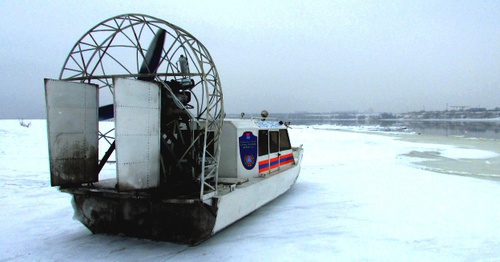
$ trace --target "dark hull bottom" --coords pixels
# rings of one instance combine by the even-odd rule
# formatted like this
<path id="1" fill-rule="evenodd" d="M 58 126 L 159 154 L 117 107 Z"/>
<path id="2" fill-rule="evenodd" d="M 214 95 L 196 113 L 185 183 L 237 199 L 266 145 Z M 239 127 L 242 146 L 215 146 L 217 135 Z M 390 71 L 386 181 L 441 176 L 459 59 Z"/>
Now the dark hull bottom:
<path id="1" fill-rule="evenodd" d="M 89 191 L 85 192 L 68 192 L 73 194 L 73 202 L 75 213 L 75 217 L 94 233 L 123 234 L 128 236 L 193 245 L 211 236 L 215 223 L 217 210 L 199 200 L 179 201 L 175 203 L 153 199 L 147 196 L 136 197 L 132 195 L 110 194 L 102 194 Z"/>

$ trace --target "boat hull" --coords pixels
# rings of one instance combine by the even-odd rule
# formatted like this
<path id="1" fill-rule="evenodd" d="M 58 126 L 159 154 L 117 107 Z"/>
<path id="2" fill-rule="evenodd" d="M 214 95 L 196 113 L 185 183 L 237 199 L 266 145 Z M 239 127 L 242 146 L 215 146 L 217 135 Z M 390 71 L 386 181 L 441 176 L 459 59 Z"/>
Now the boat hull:
<path id="1" fill-rule="evenodd" d="M 207 200 L 193 199 L 167 199 L 155 196 L 146 192 L 140 194 L 119 192 L 114 190 L 107 190 L 74 188 L 62 190 L 73 195 L 73 204 L 75 211 L 75 218 L 81 222 L 94 233 L 118 234 L 135 237 L 193 245 L 200 242 L 249 214 L 287 191 L 296 181 L 300 171 L 300 164 L 266 177 L 260 177 L 239 185 L 227 186 L 217 195 Z"/>
<path id="2" fill-rule="evenodd" d="M 73 193 L 73 201 L 75 212 L 75 218 L 81 222 L 94 233 L 119 234 L 135 237 L 142 238 L 179 243 L 194 244 L 210 236 L 214 227 L 216 216 L 216 210 L 211 206 L 206 204 L 199 200 L 186 201 L 180 202 L 167 202 L 149 197 L 137 197 L 130 195 L 123 196 L 117 193 L 112 197 L 108 194 L 99 194 L 89 191 L 85 193 L 81 192 Z"/>
<path id="3" fill-rule="evenodd" d="M 275 175 L 270 176 L 247 186 L 242 185 L 241 187 L 228 194 L 217 197 L 218 209 L 216 222 L 214 226 L 214 233 L 219 231 L 247 215 L 281 195 L 291 188 L 298 178 L 300 166 L 294 166 L 291 168 L 283 171 Z"/>

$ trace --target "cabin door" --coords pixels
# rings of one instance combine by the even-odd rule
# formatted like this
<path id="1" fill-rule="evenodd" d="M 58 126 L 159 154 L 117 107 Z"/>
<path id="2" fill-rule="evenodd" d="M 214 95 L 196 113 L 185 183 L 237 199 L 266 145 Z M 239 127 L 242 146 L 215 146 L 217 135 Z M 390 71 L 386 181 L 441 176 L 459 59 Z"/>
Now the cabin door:
<path id="1" fill-rule="evenodd" d="M 280 139 L 279 132 L 277 131 L 270 131 L 269 134 L 269 150 L 270 172 L 278 171 L 280 167 L 280 150 L 279 152 Z"/>
<path id="2" fill-rule="evenodd" d="M 260 130 L 259 133 L 259 174 L 268 174 L 275 171 L 279 170 L 280 166 L 280 134 L 278 131 Z"/>

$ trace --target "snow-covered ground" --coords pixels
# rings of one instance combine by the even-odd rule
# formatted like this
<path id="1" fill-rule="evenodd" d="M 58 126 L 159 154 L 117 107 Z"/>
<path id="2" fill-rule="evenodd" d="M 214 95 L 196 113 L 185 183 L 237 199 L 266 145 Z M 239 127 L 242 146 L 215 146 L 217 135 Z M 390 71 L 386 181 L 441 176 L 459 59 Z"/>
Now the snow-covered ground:
<path id="1" fill-rule="evenodd" d="M 500 141 L 468 141 L 466 146 L 450 143 L 425 143 L 416 135 L 378 134 L 341 130 L 337 128 L 296 126 L 290 130 L 293 145 L 303 144 L 305 152 L 301 174 L 296 184 L 287 193 L 199 245 L 194 247 L 118 236 L 93 235 L 79 222 L 72 220 L 73 212 L 69 195 L 50 187 L 45 120 L 33 120 L 29 128 L 22 127 L 17 120 L 0 120 L 0 261 L 16 260 L 21 261 L 40 260 L 73 261 L 105 260 L 122 261 L 200 260 L 207 261 L 288 261 L 349 260 L 410 261 L 477 260 L 500 261 Z"/>

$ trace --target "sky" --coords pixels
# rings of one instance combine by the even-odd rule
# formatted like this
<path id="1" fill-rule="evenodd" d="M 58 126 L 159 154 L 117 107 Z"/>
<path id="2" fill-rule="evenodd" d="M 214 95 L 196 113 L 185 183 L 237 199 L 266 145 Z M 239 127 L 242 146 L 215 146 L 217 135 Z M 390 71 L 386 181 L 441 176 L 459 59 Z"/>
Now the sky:
<path id="1" fill-rule="evenodd" d="M 95 25 L 113 16 L 128 13 L 142 13 L 160 18 L 187 30 L 206 46 L 214 59 L 222 83 L 225 111 L 231 113 L 268 111 L 281 113 L 302 111 L 315 112 L 349 111 L 400 112 L 427 110 L 444 110 L 449 106 L 464 106 L 494 108 L 500 106 L 500 1 L 338 1 L 334 0 L 318 1 L 149 1 L 145 4 L 135 1 L 24 1 L 0 0 L 0 76 L 1 104 L 0 118 L 45 118 L 44 78 L 57 79 L 67 55 L 79 38 Z"/>

